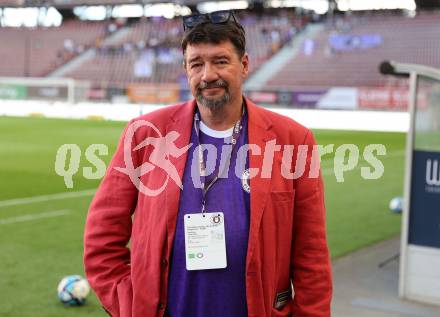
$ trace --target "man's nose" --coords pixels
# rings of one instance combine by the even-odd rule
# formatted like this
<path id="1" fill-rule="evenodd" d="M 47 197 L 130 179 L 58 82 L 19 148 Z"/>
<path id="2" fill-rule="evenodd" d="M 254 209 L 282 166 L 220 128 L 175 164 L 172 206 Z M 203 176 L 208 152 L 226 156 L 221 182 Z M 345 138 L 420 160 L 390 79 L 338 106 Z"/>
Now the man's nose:
<path id="1" fill-rule="evenodd" d="M 203 72 L 202 77 L 201 79 L 206 82 L 210 82 L 215 81 L 219 79 L 219 77 L 215 69 L 216 68 L 211 65 L 212 64 L 206 63 Z"/>

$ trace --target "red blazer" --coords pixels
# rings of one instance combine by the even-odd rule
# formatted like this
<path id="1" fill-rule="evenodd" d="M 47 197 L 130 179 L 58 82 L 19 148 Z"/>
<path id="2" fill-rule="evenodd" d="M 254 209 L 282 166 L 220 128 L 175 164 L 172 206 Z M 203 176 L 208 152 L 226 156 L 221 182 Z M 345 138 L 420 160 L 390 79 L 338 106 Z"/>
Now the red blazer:
<path id="1" fill-rule="evenodd" d="M 304 176 L 292 181 L 281 176 L 281 151 L 274 153 L 272 174 L 263 178 L 261 173 L 250 180 L 250 228 L 246 266 L 246 293 L 249 316 L 258 317 L 283 316 L 306 317 L 329 317 L 332 292 L 331 268 L 326 240 L 324 195 L 321 177 L 307 178 L 311 162 L 311 151 L 308 152 Z M 85 228 L 84 259 L 86 275 L 106 311 L 113 316 L 154 317 L 164 315 L 166 305 L 170 255 L 173 243 L 177 218 L 180 188 L 170 179 L 164 192 L 154 197 L 149 197 L 139 192 L 127 175 L 117 171 L 114 167 L 125 167 L 124 156 L 124 137 L 127 127 L 104 178 L 91 204 Z M 315 142 L 311 132 L 293 120 L 257 106 L 246 98 L 248 115 L 248 144 L 255 144 L 264 150 L 266 142 L 275 139 L 278 145 L 295 145 L 293 167 L 295 163 L 297 145 L 304 144 L 312 146 Z M 187 103 L 167 107 L 132 120 L 130 124 L 139 120 L 146 120 L 153 123 L 164 136 L 170 131 L 177 131 L 180 135 L 175 144 L 180 149 L 189 143 L 192 128 L 195 104 L 194 100 Z M 151 152 L 151 145 L 136 151 L 131 150 L 149 136 L 158 137 L 157 131 L 145 126 L 137 129 L 130 149 L 135 168 L 147 161 Z M 157 188 L 164 184 L 167 174 L 158 167 L 140 177 L 143 184 L 150 188 Z M 292 282 L 295 295 L 283 308 L 275 308 L 276 295 L 291 287 Z M 250 168 L 258 168 L 261 172 L 263 164 L 263 153 L 249 153 Z M 169 157 L 182 178 L 187 156 L 186 153 L 179 158 Z"/>

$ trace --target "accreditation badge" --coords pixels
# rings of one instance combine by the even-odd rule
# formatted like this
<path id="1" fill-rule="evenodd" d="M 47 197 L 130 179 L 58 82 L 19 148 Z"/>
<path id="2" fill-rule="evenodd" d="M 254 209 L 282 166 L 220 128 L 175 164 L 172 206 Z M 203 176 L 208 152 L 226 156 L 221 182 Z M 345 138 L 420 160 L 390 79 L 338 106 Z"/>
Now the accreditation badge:
<path id="1" fill-rule="evenodd" d="M 214 212 L 210 213 L 206 213 L 184 214 L 185 247 L 186 269 L 191 270 L 222 269 L 227 267 L 226 251 L 224 214 L 221 212 Z"/>

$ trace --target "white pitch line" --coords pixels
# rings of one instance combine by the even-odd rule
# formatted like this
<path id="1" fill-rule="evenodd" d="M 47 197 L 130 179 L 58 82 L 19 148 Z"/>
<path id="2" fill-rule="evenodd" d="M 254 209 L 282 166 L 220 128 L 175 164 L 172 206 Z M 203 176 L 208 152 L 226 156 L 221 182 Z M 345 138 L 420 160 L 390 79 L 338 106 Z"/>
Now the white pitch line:
<path id="1" fill-rule="evenodd" d="M 28 204 L 39 202 L 43 202 L 55 200 L 61 200 L 71 198 L 75 198 L 79 197 L 90 196 L 95 193 L 95 189 L 86 190 L 73 192 L 62 193 L 46 195 L 37 196 L 22 198 L 0 201 L 0 208 L 3 207 Z"/>
<path id="2" fill-rule="evenodd" d="M 50 218 L 55 217 L 64 216 L 70 213 L 70 210 L 55 210 L 57 211 L 53 211 L 36 214 L 29 214 L 21 216 L 3 219 L 0 219 L 0 225 L 3 225 L 17 223 L 31 221 L 39 219 Z"/>

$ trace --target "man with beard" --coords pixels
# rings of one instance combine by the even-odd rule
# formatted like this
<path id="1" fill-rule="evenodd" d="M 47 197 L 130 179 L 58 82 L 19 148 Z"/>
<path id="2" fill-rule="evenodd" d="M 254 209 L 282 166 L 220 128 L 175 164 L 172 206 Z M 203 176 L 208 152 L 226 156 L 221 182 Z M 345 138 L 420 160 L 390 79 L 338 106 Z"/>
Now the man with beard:
<path id="1" fill-rule="evenodd" d="M 182 44 L 185 71 L 195 100 L 183 104 L 167 107 L 132 120 L 127 127 L 106 174 L 91 204 L 85 229 L 85 270 L 91 284 L 107 312 L 113 316 L 228 317 L 260 316 L 329 317 L 332 290 L 331 273 L 325 230 L 325 214 L 323 185 L 312 149 L 315 142 L 310 131 L 292 120 L 259 107 L 243 96 L 242 85 L 248 75 L 249 57 L 245 49 L 245 31 L 231 11 L 221 11 L 208 14 L 197 14 L 183 18 L 185 32 Z M 165 157 L 177 170 L 182 181 L 172 181 L 169 171 L 153 166 L 158 157 Z M 171 144 L 154 150 L 143 141 L 152 138 L 167 138 L 172 132 Z M 302 159 L 304 170 L 298 177 L 290 177 L 290 172 Z M 289 147 L 294 150 L 287 153 L 287 162 L 279 149 Z M 302 157 L 298 154 L 300 144 L 309 149 Z"/>

